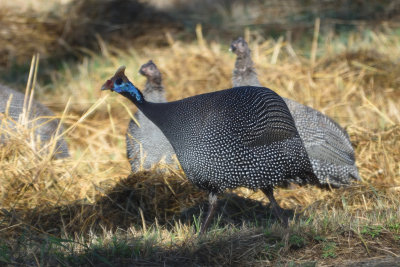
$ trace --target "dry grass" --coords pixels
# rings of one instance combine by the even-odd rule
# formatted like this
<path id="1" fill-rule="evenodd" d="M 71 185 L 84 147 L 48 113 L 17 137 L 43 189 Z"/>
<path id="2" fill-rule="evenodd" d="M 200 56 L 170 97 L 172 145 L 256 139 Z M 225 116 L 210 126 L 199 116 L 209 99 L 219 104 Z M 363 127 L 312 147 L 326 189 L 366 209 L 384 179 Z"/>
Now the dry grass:
<path id="1" fill-rule="evenodd" d="M 400 38 L 394 31 L 352 33 L 347 36 L 323 35 L 320 42 L 311 50 L 297 47 L 283 39 L 267 39 L 254 32 L 247 32 L 261 83 L 279 93 L 320 110 L 332 117 L 348 130 L 355 148 L 357 161 L 364 182 L 348 188 L 328 191 L 312 187 L 302 187 L 277 190 L 276 197 L 283 207 L 299 214 L 287 231 L 271 221 L 263 194 L 240 188 L 220 201 L 219 219 L 205 237 L 198 239 L 195 233 L 198 229 L 199 212 L 206 199 L 205 194 L 192 186 L 184 177 L 184 172 L 163 165 L 131 175 L 125 152 L 124 136 L 130 115 L 127 110 L 135 109 L 131 103 L 116 95 L 102 95 L 98 87 L 121 65 L 127 65 L 127 75 L 142 88 L 145 80 L 136 73 L 140 65 L 152 58 L 162 71 L 168 99 L 173 100 L 197 94 L 230 87 L 231 72 L 235 58 L 228 51 L 228 45 L 202 40 L 199 28 L 197 42 L 187 43 L 177 41 L 167 34 L 164 39 L 170 46 L 162 48 L 131 47 L 125 50 L 116 49 L 100 41 L 101 53 L 89 55 L 76 65 L 66 65 L 63 69 L 51 72 L 52 83 L 39 88 L 37 96 L 41 101 L 62 114 L 72 157 L 65 160 L 53 160 L 39 156 L 34 148 L 26 146 L 26 135 L 23 130 L 13 136 L 13 142 L 0 148 L 0 207 L 0 260 L 11 264 L 22 263 L 29 265 L 127 264 L 133 262 L 140 264 L 252 265 L 287 264 L 291 262 L 316 262 L 334 264 L 347 260 L 386 255 L 399 257 L 400 219 L 400 95 L 399 84 L 400 70 L 398 66 Z"/>

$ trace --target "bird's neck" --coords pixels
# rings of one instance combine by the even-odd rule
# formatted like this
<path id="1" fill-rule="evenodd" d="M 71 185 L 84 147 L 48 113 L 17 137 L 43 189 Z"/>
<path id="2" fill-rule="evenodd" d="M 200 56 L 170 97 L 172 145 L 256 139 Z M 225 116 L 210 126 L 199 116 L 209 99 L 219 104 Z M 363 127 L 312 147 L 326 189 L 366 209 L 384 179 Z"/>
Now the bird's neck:
<path id="1" fill-rule="evenodd" d="M 120 93 L 127 98 L 136 105 L 139 110 L 151 121 L 163 131 L 168 128 L 167 126 L 172 119 L 173 121 L 173 116 L 170 115 L 171 107 L 169 106 L 174 106 L 169 103 L 155 103 L 146 101 L 141 93 L 138 89 L 139 94 L 139 98 L 134 94 L 128 93 L 130 92 L 126 92 Z"/>
<path id="2" fill-rule="evenodd" d="M 238 55 L 235 64 L 235 70 L 242 72 L 243 72 L 250 70 L 254 70 L 253 64 L 254 65 L 250 55 L 250 51 L 249 51 L 242 55 Z"/>
<path id="3" fill-rule="evenodd" d="M 257 74 L 255 70 L 253 61 L 252 60 L 250 55 L 250 51 L 242 55 L 238 55 L 235 63 L 235 67 L 233 73 L 233 86 L 244 86 L 248 85 L 253 86 L 260 86 L 260 83 L 258 79 Z"/>
<path id="4" fill-rule="evenodd" d="M 151 102 L 166 102 L 165 92 L 164 88 L 161 83 L 156 82 L 147 80 L 146 85 L 144 91 L 144 95 L 146 96 L 146 100 L 150 101 Z"/>
<path id="5" fill-rule="evenodd" d="M 137 105 L 146 102 L 141 91 L 136 88 L 133 84 L 130 84 L 132 90 L 128 91 L 118 92 L 122 95 L 130 100 L 135 104 Z"/>
<path id="6" fill-rule="evenodd" d="M 162 77 L 158 75 L 154 75 L 156 76 L 149 77 L 147 80 L 146 85 L 146 87 L 148 83 L 149 84 L 155 87 L 162 87 Z"/>

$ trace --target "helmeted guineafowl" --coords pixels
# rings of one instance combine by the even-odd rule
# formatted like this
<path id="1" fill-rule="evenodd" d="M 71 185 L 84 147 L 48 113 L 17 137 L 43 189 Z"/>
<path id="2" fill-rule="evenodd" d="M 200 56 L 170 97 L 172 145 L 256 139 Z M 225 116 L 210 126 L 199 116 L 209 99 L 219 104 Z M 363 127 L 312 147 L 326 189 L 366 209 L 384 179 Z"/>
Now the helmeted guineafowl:
<path id="1" fill-rule="evenodd" d="M 30 112 L 28 118 L 30 122 L 29 127 L 35 127 L 35 134 L 41 137 L 40 138 L 41 142 L 45 143 L 49 141 L 56 133 L 59 123 L 58 119 L 50 118 L 55 116 L 53 112 L 39 102 L 33 100 Z M 5 113 L 9 99 L 12 96 L 8 111 L 8 115 L 15 121 L 18 121 L 20 115 L 23 111 L 23 108 L 25 95 L 6 86 L 0 84 L 0 113 Z M 64 139 L 61 138 L 57 140 L 54 154 L 54 158 L 58 159 L 62 158 L 69 157 L 68 146 Z M 8 121 L 9 125 L 13 125 L 11 121 Z M 62 132 L 62 128 L 60 125 L 60 132 Z M 2 136 L 4 142 L 5 136 Z"/>
<path id="2" fill-rule="evenodd" d="M 361 180 L 355 162 L 354 151 L 347 132 L 337 124 L 334 120 L 318 111 L 307 106 L 301 104 L 291 99 L 283 98 L 287 105 L 295 122 L 298 131 L 306 149 L 313 167 L 314 172 L 322 185 L 331 185 L 336 187 L 349 184 L 352 179 Z M 250 50 L 247 43 L 243 38 L 239 38 L 231 43 L 231 51 L 237 55 L 232 80 L 234 87 L 243 86 L 261 86 L 254 68 Z"/>
<path id="3" fill-rule="evenodd" d="M 175 154 L 173 149 L 166 137 L 156 125 L 152 122 L 139 110 L 135 115 L 135 117 L 141 126 L 139 127 L 131 118 L 126 135 L 127 156 L 133 172 L 137 171 L 141 167 L 148 170 L 150 168 L 164 158 L 166 163 L 171 164 L 174 162 L 172 156 Z M 165 91 L 162 82 L 162 76 L 156 65 L 151 60 L 140 67 L 139 73 L 147 77 L 147 80 L 145 88 L 143 92 L 147 100 L 153 102 L 166 102 Z"/>
<path id="4" fill-rule="evenodd" d="M 318 184 L 318 180 L 312 170 L 311 164 L 289 111 L 283 99 L 270 89 L 258 87 L 239 87 L 195 96 L 172 102 L 162 103 L 152 103 L 145 100 L 142 94 L 128 79 L 124 73 L 125 67 L 121 67 L 110 80 L 102 86 L 102 90 L 111 90 L 117 92 L 131 100 L 144 114 L 160 128 L 170 142 L 188 179 L 199 187 L 209 192 L 210 207 L 207 218 L 201 229 L 201 234 L 206 229 L 215 211 L 217 200 L 216 194 L 221 193 L 226 189 L 242 186 L 253 189 L 262 189 L 271 202 L 273 212 L 287 226 L 288 220 L 273 197 L 273 187 L 280 185 L 286 185 L 288 180 L 298 177 L 305 183 Z"/>

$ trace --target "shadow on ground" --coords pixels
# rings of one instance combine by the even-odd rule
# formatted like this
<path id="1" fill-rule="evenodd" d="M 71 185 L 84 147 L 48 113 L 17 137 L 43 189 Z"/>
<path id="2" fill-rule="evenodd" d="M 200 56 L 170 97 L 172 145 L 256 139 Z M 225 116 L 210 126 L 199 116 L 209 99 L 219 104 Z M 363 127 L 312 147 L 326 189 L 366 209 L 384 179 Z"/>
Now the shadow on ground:
<path id="1" fill-rule="evenodd" d="M 161 174 L 156 172 L 139 172 L 123 180 L 109 189 L 99 188 L 99 196 L 93 204 L 81 201 L 50 209 L 38 207 L 34 210 L 0 210 L 1 228 L 8 231 L 0 231 L 0 263 L 33 265 L 35 262 L 44 266 L 53 266 L 57 265 L 70 266 L 87 265 L 94 266 L 125 266 L 129 265 L 148 266 L 201 266 L 206 265 L 253 266 L 297 263 L 299 258 L 305 257 L 311 266 L 315 266 L 316 262 L 309 262 L 313 259 L 320 259 L 328 244 L 332 243 L 328 238 L 312 232 L 312 226 L 293 227 L 286 229 L 280 228 L 271 214 L 271 210 L 260 202 L 230 194 L 223 195 L 218 202 L 219 207 L 213 225 L 208 233 L 200 237 L 189 228 L 179 229 L 179 220 L 185 226 L 195 224 L 194 220 L 207 209 L 207 194 L 197 189 L 178 173 Z M 351 254 L 345 255 L 344 259 L 365 258 L 367 253 L 357 235 L 351 230 L 342 229 L 335 241 L 337 248 L 350 245 L 353 249 Z M 369 252 L 368 257 L 381 256 L 382 252 L 372 248 L 394 243 L 391 232 L 383 233 L 377 239 L 369 238 Z M 323 263 L 338 262 L 331 258 L 323 258 Z M 147 231 L 143 229 L 143 225 L 147 227 Z"/>
<path id="2" fill-rule="evenodd" d="M 191 224 L 201 215 L 205 215 L 208 209 L 207 193 L 198 189 L 185 179 L 175 175 L 166 176 L 151 172 L 141 172 L 120 181 L 117 185 L 107 190 L 93 203 L 85 203 L 85 201 L 78 201 L 69 205 L 46 208 L 39 207 L 33 210 L 3 211 L 6 217 L 8 227 L 21 222 L 35 229 L 58 236 L 62 233 L 77 233 L 85 236 L 89 231 L 102 232 L 104 228 L 109 230 L 122 229 L 127 229 L 132 226 L 141 228 L 145 223 L 148 227 L 156 224 L 167 229 L 175 226 L 178 221 Z M 218 207 L 214 220 L 221 227 L 229 225 L 265 225 L 276 221 L 269 207 L 257 201 L 240 197 L 234 194 L 225 194 L 220 196 Z M 293 211 L 287 211 L 287 215 L 293 216 Z"/>
<path id="3" fill-rule="evenodd" d="M 218 201 L 219 207 L 214 220 L 219 225 L 213 227 L 211 232 L 200 238 L 194 232 L 185 237 L 183 242 L 160 243 L 159 229 L 172 229 L 180 221 L 184 224 L 194 224 L 193 218 L 198 218 L 208 206 L 207 194 L 197 189 L 186 180 L 178 175 L 164 175 L 153 172 L 140 172 L 122 180 L 115 186 L 107 190 L 93 203 L 76 202 L 69 205 L 55 207 L 51 209 L 39 207 L 33 210 L 2 210 L 1 228 L 8 229 L 9 241 L 0 242 L 3 252 L 0 251 L 0 262 L 11 264 L 33 262 L 34 256 L 26 251 L 40 251 L 39 262 L 45 266 L 53 266 L 59 264 L 67 266 L 86 264 L 99 266 L 152 265 L 182 266 L 182 264 L 191 265 L 241 265 L 254 264 L 254 258 L 263 258 L 274 257 L 275 249 L 265 249 L 267 244 L 274 246 L 282 240 L 282 232 L 265 234 L 265 226 L 270 227 L 274 220 L 268 207 L 256 201 L 243 198 L 233 194 L 226 194 Z M 103 239 L 105 230 L 112 230 L 113 236 L 110 242 L 96 241 Z M 143 224 L 152 227 L 153 231 L 142 231 Z M 126 233 L 133 227 L 138 230 L 127 237 Z M 87 241 L 73 241 L 74 237 L 65 239 L 65 236 L 76 237 L 80 240 L 90 240 L 88 245 Z M 171 235 L 176 235 L 175 231 L 171 231 Z M 27 247 L 14 249 L 22 245 Z M 7 240 L 3 235 L 1 240 Z M 118 233 L 123 233 L 120 237 Z"/>
<path id="4" fill-rule="evenodd" d="M 272 210 L 269 205 L 265 205 L 258 201 L 238 196 L 234 194 L 223 194 L 218 201 L 216 213 L 214 218 L 214 222 L 218 221 L 218 225 L 223 227 L 230 225 L 240 226 L 244 224 L 247 225 L 267 225 L 275 222 L 279 222 L 277 218 L 273 215 Z M 189 223 L 193 224 L 195 218 L 198 218 L 199 214 L 203 214 L 202 219 L 204 221 L 209 206 L 208 202 L 204 201 L 185 210 L 180 215 L 179 220 L 185 223 L 189 222 Z M 293 210 L 285 210 L 285 214 L 291 218 L 295 215 Z"/>

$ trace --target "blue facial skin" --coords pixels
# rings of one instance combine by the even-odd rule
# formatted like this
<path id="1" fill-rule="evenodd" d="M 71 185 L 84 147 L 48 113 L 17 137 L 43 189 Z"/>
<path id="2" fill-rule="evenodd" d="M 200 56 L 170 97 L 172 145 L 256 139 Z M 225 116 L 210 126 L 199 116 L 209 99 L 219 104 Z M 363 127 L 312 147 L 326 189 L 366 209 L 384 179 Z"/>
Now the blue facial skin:
<path id="1" fill-rule="evenodd" d="M 136 99 L 137 102 L 141 103 L 143 102 L 143 98 L 136 87 L 130 82 L 123 82 L 121 78 L 119 78 L 114 82 L 113 91 L 114 91 L 118 93 L 127 93 L 135 99 Z"/>

